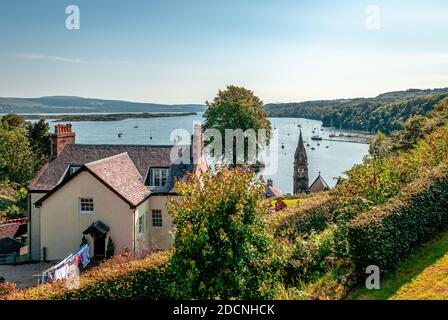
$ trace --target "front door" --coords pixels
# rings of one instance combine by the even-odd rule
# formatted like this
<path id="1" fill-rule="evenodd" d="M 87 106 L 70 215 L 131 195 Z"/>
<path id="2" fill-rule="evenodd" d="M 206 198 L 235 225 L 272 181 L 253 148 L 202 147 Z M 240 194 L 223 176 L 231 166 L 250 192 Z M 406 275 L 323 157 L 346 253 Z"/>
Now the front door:
<path id="1" fill-rule="evenodd" d="M 98 235 L 98 234 L 94 236 L 94 256 L 97 257 L 104 258 L 105 256 L 105 236 L 103 235 Z"/>

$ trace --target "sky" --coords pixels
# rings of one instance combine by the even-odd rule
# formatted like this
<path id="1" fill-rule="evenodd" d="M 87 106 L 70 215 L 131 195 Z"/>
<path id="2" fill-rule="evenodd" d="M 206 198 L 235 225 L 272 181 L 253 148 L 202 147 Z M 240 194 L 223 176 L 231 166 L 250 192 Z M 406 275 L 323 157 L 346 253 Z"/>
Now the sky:
<path id="1" fill-rule="evenodd" d="M 448 87 L 448 1 L 444 0 L 352 0 L 276 0 L 131 0 L 0 0 L 0 97 L 33 97 L 53 95 L 66 95 L 170 104 L 189 103 L 202 103 L 213 98 L 220 89 L 232 84 L 249 88 L 266 103 L 375 96 L 383 92 L 416 88 Z M 66 7 L 75 4 L 80 10 L 80 29 L 71 31 L 66 28 Z"/>

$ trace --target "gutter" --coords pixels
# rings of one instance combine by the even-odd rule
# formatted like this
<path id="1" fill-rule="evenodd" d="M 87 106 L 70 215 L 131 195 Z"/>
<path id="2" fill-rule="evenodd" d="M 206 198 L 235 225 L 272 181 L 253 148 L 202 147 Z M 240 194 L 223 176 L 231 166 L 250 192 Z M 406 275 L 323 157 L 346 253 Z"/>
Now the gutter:
<path id="1" fill-rule="evenodd" d="M 136 223 L 135 217 L 136 211 L 137 209 L 135 208 L 133 212 L 133 255 L 135 259 L 136 249 L 136 243 L 135 230 L 136 232 L 135 225 L 135 221 Z"/>

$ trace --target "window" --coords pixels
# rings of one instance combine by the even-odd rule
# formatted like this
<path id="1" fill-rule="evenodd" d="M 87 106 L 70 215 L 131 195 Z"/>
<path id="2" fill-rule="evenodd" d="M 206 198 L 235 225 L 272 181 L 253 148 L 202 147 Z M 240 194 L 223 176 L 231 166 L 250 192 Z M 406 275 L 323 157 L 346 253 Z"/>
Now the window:
<path id="1" fill-rule="evenodd" d="M 144 231 L 144 216 L 140 216 L 138 220 L 138 229 L 140 234 L 142 234 Z"/>
<path id="2" fill-rule="evenodd" d="M 81 198 L 80 201 L 80 213 L 83 214 L 92 214 L 94 211 L 94 206 L 93 199 L 91 198 Z"/>
<path id="3" fill-rule="evenodd" d="M 153 227 L 162 227 L 162 211 L 160 210 L 152 210 L 152 223 Z"/>
<path id="4" fill-rule="evenodd" d="M 166 185 L 169 169 L 167 168 L 155 168 L 151 169 L 150 181 L 150 185 L 152 186 L 159 187 L 163 187 Z"/>
<path id="5" fill-rule="evenodd" d="M 80 166 L 70 166 L 69 170 L 69 174 L 70 176 L 74 174 L 75 173 L 80 169 Z"/>

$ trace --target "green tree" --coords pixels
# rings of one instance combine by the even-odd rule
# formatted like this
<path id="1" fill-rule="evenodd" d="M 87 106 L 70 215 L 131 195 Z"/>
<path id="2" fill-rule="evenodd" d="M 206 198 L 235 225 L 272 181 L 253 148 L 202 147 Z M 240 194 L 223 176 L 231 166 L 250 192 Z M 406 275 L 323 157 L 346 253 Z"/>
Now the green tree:
<path id="1" fill-rule="evenodd" d="M 261 129 L 266 130 L 267 138 L 266 144 L 269 144 L 269 139 L 271 135 L 271 125 L 263 108 L 263 103 L 253 92 L 242 87 L 232 86 L 227 86 L 227 89 L 223 91 L 220 90 L 212 102 L 206 102 L 207 108 L 204 116 L 205 118 L 204 129 L 217 129 L 221 134 L 223 139 L 222 144 L 222 153 L 224 156 L 225 148 L 225 130 L 230 129 L 234 130 L 239 129 L 245 131 L 252 128 L 256 132 Z M 236 142 L 234 137 L 233 146 L 233 164 L 236 164 Z M 257 139 L 257 149 L 264 148 L 263 142 Z M 247 159 L 247 147 L 248 141 L 245 139 L 245 161 L 254 159 Z"/>
<path id="2" fill-rule="evenodd" d="M 168 206 L 176 229 L 174 252 L 170 266 L 175 281 L 172 286 L 172 293 L 176 298 L 187 299 L 225 299 L 238 298 L 249 299 L 272 298 L 277 274 L 275 270 L 274 239 L 268 232 L 261 216 L 268 211 L 262 197 L 264 186 L 259 180 L 254 182 L 252 173 L 243 172 L 237 168 L 233 170 L 217 167 L 215 176 L 209 172 L 203 173 L 198 177 L 190 177 L 189 181 L 178 182 L 176 187 L 181 199 L 171 199 Z"/>
<path id="3" fill-rule="evenodd" d="M 21 185 L 27 184 L 33 177 L 35 170 L 35 161 L 33 152 L 28 139 L 28 133 L 25 127 L 21 126 L 12 128 L 7 124 L 2 122 L 0 125 L 0 181 L 8 181 L 17 183 Z"/>
<path id="4" fill-rule="evenodd" d="M 109 237 L 108 240 L 106 248 L 106 259 L 108 259 L 112 257 L 114 255 L 115 251 L 115 246 L 113 241 L 111 237 Z"/>
<path id="5" fill-rule="evenodd" d="M 10 128 L 14 128 L 25 125 L 25 120 L 23 116 L 15 114 L 8 114 L 1 117 L 1 122 L 6 123 Z"/>
<path id="6" fill-rule="evenodd" d="M 51 153 L 51 135 L 49 131 L 49 125 L 43 118 L 38 121 L 33 123 L 28 123 L 28 135 L 31 146 L 35 154 L 36 162 L 36 167 L 42 166 L 48 159 Z"/>

